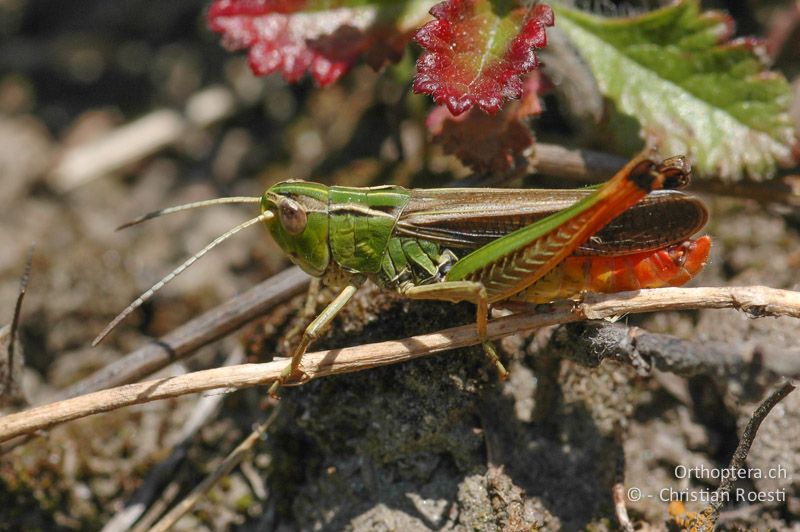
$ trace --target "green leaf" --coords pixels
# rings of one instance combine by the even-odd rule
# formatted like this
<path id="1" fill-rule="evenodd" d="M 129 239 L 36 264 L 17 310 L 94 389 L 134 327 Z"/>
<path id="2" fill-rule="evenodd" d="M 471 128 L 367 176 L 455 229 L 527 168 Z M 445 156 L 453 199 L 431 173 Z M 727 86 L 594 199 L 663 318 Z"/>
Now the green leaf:
<path id="1" fill-rule="evenodd" d="M 602 92 L 626 118 L 637 120 L 644 140 L 658 146 L 665 155 L 687 154 L 701 173 L 736 181 L 745 176 L 755 179 L 767 178 L 773 174 L 777 165 L 793 165 L 797 139 L 788 113 L 790 95 L 788 83 L 781 74 L 766 71 L 754 50 L 758 43 L 751 39 L 729 40 L 733 30 L 732 20 L 723 13 L 712 11 L 700 13 L 697 0 L 682 0 L 670 6 L 635 17 L 615 19 L 602 18 L 555 5 L 558 27 L 565 32 L 589 65 Z"/>

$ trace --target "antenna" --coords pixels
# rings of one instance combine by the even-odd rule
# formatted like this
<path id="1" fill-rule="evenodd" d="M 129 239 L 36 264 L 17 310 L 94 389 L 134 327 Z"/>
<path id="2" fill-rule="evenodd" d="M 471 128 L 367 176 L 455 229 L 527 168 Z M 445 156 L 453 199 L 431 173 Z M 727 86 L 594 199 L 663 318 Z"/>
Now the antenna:
<path id="1" fill-rule="evenodd" d="M 165 208 L 148 213 L 141 216 L 116 228 L 117 231 L 143 222 L 164 215 L 196 208 L 224 204 L 260 203 L 261 197 L 226 197 L 195 202 L 182 205 Z"/>
<path id="2" fill-rule="evenodd" d="M 244 222 L 229 230 L 215 239 L 176 268 L 164 277 L 136 299 L 110 322 L 92 342 L 92 346 L 96 346 L 105 337 L 122 321 L 135 310 L 148 300 L 157 292 L 167 284 L 183 272 L 204 255 L 218 245 L 235 234 L 244 229 L 259 222 L 267 220 L 274 216 L 271 211 L 266 211 L 258 216 Z"/>

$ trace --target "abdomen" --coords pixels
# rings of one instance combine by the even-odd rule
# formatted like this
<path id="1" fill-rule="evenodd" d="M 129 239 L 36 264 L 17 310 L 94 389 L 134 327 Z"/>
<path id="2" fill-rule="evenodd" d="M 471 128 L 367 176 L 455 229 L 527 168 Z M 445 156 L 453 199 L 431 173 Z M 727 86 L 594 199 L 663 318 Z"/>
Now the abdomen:
<path id="1" fill-rule="evenodd" d="M 535 303 L 543 303 L 558 299 L 574 296 L 583 291 L 599 293 L 612 293 L 624 291 L 671 286 L 681 286 L 690 280 L 705 266 L 710 252 L 711 240 L 707 235 L 702 237 L 656 250 L 619 256 L 570 256 L 536 283 L 514 296 L 513 300 Z"/>

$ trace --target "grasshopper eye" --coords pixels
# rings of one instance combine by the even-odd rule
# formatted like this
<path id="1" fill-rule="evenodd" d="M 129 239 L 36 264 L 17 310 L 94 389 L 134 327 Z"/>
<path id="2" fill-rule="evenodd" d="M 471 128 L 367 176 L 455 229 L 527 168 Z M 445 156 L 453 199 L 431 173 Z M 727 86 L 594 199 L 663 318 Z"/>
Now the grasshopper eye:
<path id="1" fill-rule="evenodd" d="M 278 213 L 280 221 L 286 232 L 292 235 L 297 235 L 303 232 L 307 224 L 307 216 L 304 208 L 296 202 L 287 198 L 285 198 L 279 202 L 278 209 Z"/>

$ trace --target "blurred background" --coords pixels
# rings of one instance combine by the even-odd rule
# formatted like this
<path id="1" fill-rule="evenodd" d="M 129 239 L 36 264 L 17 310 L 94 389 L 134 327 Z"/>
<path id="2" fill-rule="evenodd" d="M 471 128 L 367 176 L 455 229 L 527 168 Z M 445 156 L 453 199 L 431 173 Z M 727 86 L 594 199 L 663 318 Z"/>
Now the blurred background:
<path id="1" fill-rule="evenodd" d="M 0 0 L 0 324 L 10 323 L 27 257 L 32 248 L 32 269 L 20 319 L 18 356 L 24 358 L 20 392 L 11 403 L 43 403 L 55 392 L 285 268 L 289 263 L 262 229 L 249 229 L 207 256 L 129 318 L 97 348 L 88 347 L 92 339 L 113 316 L 178 263 L 233 226 L 256 214 L 253 206 L 223 206 L 168 217 L 117 233 L 116 226 L 156 208 L 216 197 L 261 194 L 271 183 L 290 178 L 363 186 L 385 183 L 432 187 L 478 177 L 431 141 L 423 122 L 432 105 L 427 97 L 412 94 L 408 83 L 418 49 L 410 46 L 401 62 L 377 73 L 362 64 L 333 86 L 319 91 L 308 79 L 292 87 L 276 76 L 257 78 L 250 73 L 244 54 L 227 52 L 205 25 L 205 0 L 63 2 L 40 0 Z M 148 475 L 184 436 L 180 429 L 197 407 L 196 396 L 143 405 L 67 424 L 0 457 L 0 529 L 98 529 L 120 511 Z M 800 263 L 800 217 L 790 208 L 737 199 L 705 197 L 712 211 L 713 260 L 695 284 L 766 284 L 778 288 L 797 288 Z M 673 452 L 717 460 L 729 455 L 746 410 L 727 402 L 726 391 L 704 391 L 701 381 L 675 385 L 688 392 L 658 416 L 639 423 L 635 451 L 653 447 L 647 436 L 657 424 L 664 433 L 676 433 Z M 265 447 L 182 523 L 182 529 L 221 529 L 263 523 L 270 504 L 263 491 L 272 455 Z M 631 322 L 686 337 L 797 346 L 799 342 L 797 323 L 786 319 L 752 321 L 734 311 L 660 314 Z M 245 435 L 262 410 L 262 393 L 252 390 L 225 398 L 224 413 L 211 418 L 185 450 L 187 458 L 179 473 L 182 485 L 192 486 Z M 784 38 L 776 35 L 776 20 L 787 19 L 793 2 L 703 2 L 732 12 L 742 33 L 781 37 L 775 67 L 786 74 L 798 94 L 798 31 L 791 24 Z M 800 463 L 796 417 L 782 417 L 778 425 L 764 425 L 762 460 Z M 538 140 L 569 144 L 582 137 L 574 118 L 560 111 L 557 97 L 549 95 L 534 126 Z M 161 374 L 173 374 L 221 364 L 239 345 L 236 334 Z M 791 504 L 757 515 L 756 525 L 798 524 L 800 497 Z M 594 9 L 631 11 L 656 3 L 599 3 Z M 251 350 L 241 356 L 256 361 L 259 353 Z M 283 315 L 296 310 L 299 300 L 293 300 Z M 788 402 L 783 416 L 799 411 Z"/>
<path id="2" fill-rule="evenodd" d="M 96 349 L 89 346 L 92 339 L 113 316 L 178 263 L 228 229 L 257 213 L 254 206 L 224 206 L 167 218 L 132 230 L 114 232 L 116 226 L 145 212 L 174 204 L 232 195 L 260 195 L 272 182 L 292 178 L 359 185 L 393 181 L 410 185 L 419 178 L 431 186 L 468 173 L 454 158 L 431 154 L 423 122 L 428 98 L 410 95 L 407 81 L 414 63 L 411 54 L 383 75 L 362 64 L 337 85 L 320 92 L 309 79 L 291 87 L 278 76 L 254 78 L 242 53 L 227 52 L 205 24 L 206 0 L 68 2 L 1 0 L 0 5 L 0 324 L 10 324 L 27 258 L 32 247 L 32 272 L 21 314 L 16 358 L 26 362 L 21 381 L 24 393 L 7 395 L 7 412 L 20 407 L 20 399 L 35 404 L 156 337 L 288 266 L 288 261 L 260 227 L 249 230 L 203 259 L 122 325 Z M 152 404 L 65 427 L 57 437 L 36 440 L 0 457 L 0 529 L 97 529 L 119 510 L 148 473 L 182 437 L 180 430 L 197 406 L 196 397 Z M 203 470 L 225 454 L 215 448 L 223 439 L 234 446 L 261 412 L 262 393 L 243 394 L 226 407 L 242 413 L 206 426 L 196 465 Z M 225 488 L 225 501 L 206 525 L 215 530 L 260 514 L 247 481 Z M 220 365 L 239 343 L 234 337 L 199 352 L 186 367 L 173 366 L 161 375 Z M 260 454 L 259 472 L 268 465 Z M 188 478 L 202 478 L 200 469 Z"/>

